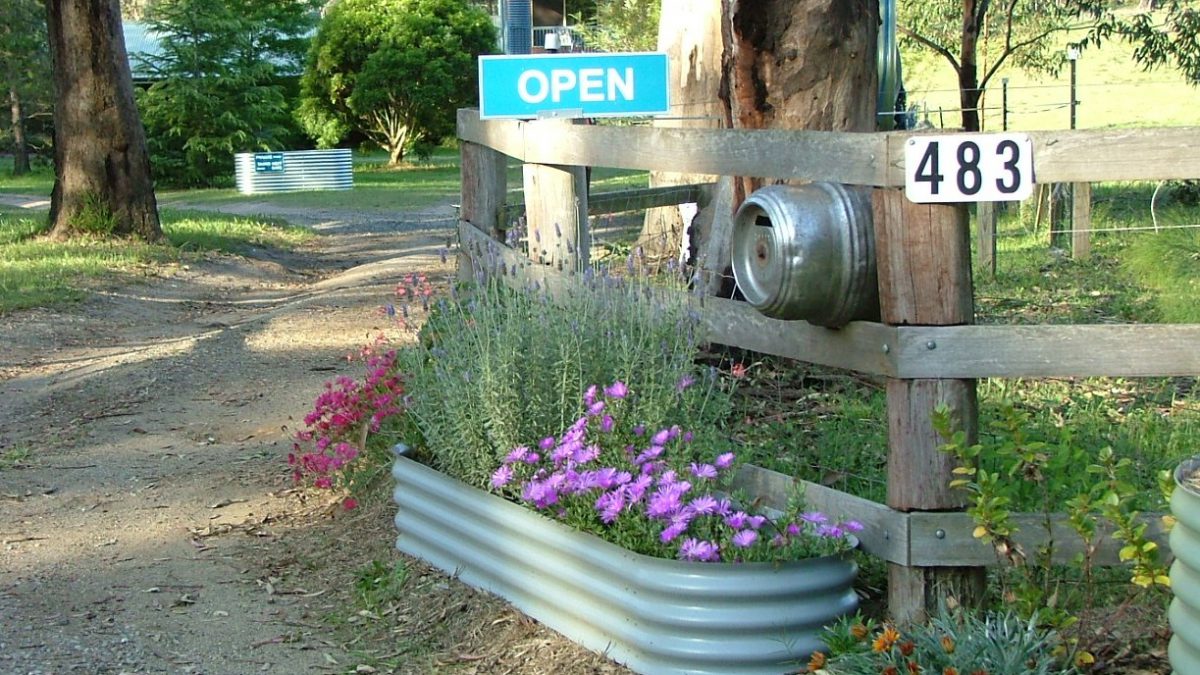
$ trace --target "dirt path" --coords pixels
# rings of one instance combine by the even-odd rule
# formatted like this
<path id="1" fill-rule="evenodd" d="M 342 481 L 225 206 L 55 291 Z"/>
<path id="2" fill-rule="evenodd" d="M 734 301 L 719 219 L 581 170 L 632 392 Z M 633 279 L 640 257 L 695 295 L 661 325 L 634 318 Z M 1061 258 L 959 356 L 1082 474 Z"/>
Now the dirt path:
<path id="1" fill-rule="evenodd" d="M 384 219 L 334 212 L 280 213 L 324 235 L 311 250 L 289 253 L 257 251 L 252 258 L 212 255 L 200 262 L 153 270 L 142 284 L 93 294 L 87 301 L 65 309 L 22 311 L 0 321 L 0 673 L 229 673 L 376 672 L 348 657 L 346 646 L 331 639 L 324 618 L 345 601 L 345 589 L 323 572 L 331 564 L 361 565 L 361 558 L 318 552 L 355 539 L 329 519 L 372 518 L 373 550 L 391 552 L 386 505 L 358 516 L 301 505 L 282 464 L 291 433 L 325 380 L 354 368 L 343 358 L 387 325 L 377 310 L 403 275 L 416 271 L 444 281 L 453 271 L 438 255 L 451 234 L 452 208 Z M 434 590 L 451 589 L 443 578 Z"/>

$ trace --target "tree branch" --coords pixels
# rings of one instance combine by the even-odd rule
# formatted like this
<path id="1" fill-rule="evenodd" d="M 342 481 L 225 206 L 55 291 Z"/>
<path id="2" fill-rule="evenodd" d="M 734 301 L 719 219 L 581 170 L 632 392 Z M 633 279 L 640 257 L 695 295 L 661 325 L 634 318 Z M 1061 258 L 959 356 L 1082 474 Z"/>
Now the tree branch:
<path id="1" fill-rule="evenodd" d="M 952 53 L 946 48 L 919 34 L 904 26 L 897 26 L 897 30 L 912 39 L 941 55 L 949 61 L 956 73 L 961 71 L 961 67 L 958 61 Z"/>

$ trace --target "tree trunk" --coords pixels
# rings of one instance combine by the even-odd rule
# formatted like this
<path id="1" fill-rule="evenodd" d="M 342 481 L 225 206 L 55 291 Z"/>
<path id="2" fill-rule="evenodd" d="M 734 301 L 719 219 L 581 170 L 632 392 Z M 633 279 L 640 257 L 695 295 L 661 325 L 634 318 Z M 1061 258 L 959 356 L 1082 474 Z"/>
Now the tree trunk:
<path id="1" fill-rule="evenodd" d="M 12 175 L 19 176 L 29 173 L 30 169 L 29 153 L 25 131 L 24 114 L 22 100 L 15 86 L 10 84 L 9 93 L 11 117 L 11 128 L 13 137 L 14 153 L 14 159 Z"/>
<path id="2" fill-rule="evenodd" d="M 158 215 L 144 131 L 136 108 L 123 34 L 118 0 L 45 0 L 55 88 L 54 131 L 55 181 L 50 208 L 51 235 L 60 239 L 80 233 L 138 237 L 153 242 L 163 238 Z"/>
<path id="3" fill-rule="evenodd" d="M 725 66 L 728 78 L 727 101 L 735 128 L 780 128 L 837 131 L 874 131 L 876 127 L 876 45 L 879 17 L 878 0 L 723 0 L 727 18 Z M 750 176 L 739 181 L 736 205 L 763 182 Z"/>
<path id="4" fill-rule="evenodd" d="M 958 73 L 962 127 L 963 131 L 978 132 L 980 127 L 978 103 L 980 99 L 980 91 L 978 87 L 978 68 L 977 53 L 981 20 L 976 17 L 978 9 L 976 0 L 964 0 L 963 5 L 964 9 L 961 48 Z"/>
<path id="5" fill-rule="evenodd" d="M 721 6 L 708 0 L 663 0 L 659 28 L 658 49 L 668 54 L 670 67 L 669 90 L 673 118 L 654 122 L 655 126 L 678 128 L 720 128 L 726 121 L 726 110 L 719 98 L 722 79 Z M 682 233 L 690 226 L 679 207 L 662 207 L 647 210 L 639 240 L 645 256 L 651 261 L 663 261 L 680 255 Z M 656 171 L 650 174 L 651 187 L 715 181 L 713 176 Z M 691 250 L 703 250 L 703 236 L 692 231 Z"/>

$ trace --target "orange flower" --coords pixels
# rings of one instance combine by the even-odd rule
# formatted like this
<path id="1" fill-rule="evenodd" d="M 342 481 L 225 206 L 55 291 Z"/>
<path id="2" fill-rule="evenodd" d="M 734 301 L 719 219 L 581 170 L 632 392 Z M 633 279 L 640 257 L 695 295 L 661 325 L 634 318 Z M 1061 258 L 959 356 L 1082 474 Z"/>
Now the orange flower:
<path id="1" fill-rule="evenodd" d="M 881 671 L 881 675 L 899 675 L 897 668 L 889 665 Z"/>
<path id="2" fill-rule="evenodd" d="M 906 665 L 910 675 L 918 675 L 923 669 L 914 661 L 908 661 Z"/>
<path id="3" fill-rule="evenodd" d="M 911 656 L 915 649 L 915 643 L 910 640 L 904 642 L 899 645 L 899 649 L 901 654 L 906 657 Z"/>
<path id="4" fill-rule="evenodd" d="M 874 652 L 881 653 L 890 650 L 893 645 L 899 640 L 900 634 L 894 627 L 889 625 L 883 630 L 877 638 L 873 641 L 872 648 Z"/>
<path id="5" fill-rule="evenodd" d="M 868 637 L 869 631 L 866 625 L 861 623 L 857 623 L 850 627 L 850 633 L 855 639 L 860 641 Z"/>
<path id="6" fill-rule="evenodd" d="M 814 672 L 823 668 L 826 663 L 826 657 L 824 653 L 816 650 L 812 655 L 809 662 L 808 667 L 809 672 Z"/>
<path id="7" fill-rule="evenodd" d="M 948 654 L 953 654 L 956 648 L 956 644 L 952 637 L 947 635 L 942 637 L 940 641 L 943 650 Z"/>
<path id="8" fill-rule="evenodd" d="M 948 666 L 944 668 L 942 675 L 959 675 L 957 669 L 951 666 Z"/>

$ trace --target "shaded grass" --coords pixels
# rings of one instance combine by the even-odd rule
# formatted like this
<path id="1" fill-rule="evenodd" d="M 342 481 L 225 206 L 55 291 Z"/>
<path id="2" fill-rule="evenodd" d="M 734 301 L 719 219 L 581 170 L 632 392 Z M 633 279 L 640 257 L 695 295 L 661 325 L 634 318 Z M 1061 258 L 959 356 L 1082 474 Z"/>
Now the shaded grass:
<path id="1" fill-rule="evenodd" d="M 0 209 L 0 314 L 26 308 L 52 306 L 79 300 L 91 288 L 122 283 L 144 274 L 149 267 L 178 262 L 199 251 L 241 252 L 251 245 L 290 249 L 313 236 L 305 230 L 279 222 L 163 210 L 163 228 L 169 243 L 152 245 L 140 241 L 83 237 L 65 241 L 54 241 L 45 236 L 47 227 L 42 217 Z"/>

